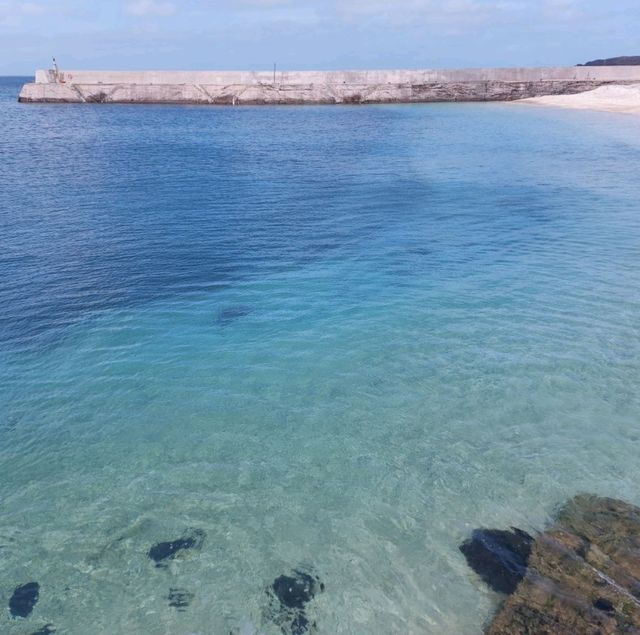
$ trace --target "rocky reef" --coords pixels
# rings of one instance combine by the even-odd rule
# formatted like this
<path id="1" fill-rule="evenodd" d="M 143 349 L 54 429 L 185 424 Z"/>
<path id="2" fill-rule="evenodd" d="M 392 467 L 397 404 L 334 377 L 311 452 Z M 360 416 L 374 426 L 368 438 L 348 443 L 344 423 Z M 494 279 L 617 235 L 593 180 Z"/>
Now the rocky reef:
<path id="1" fill-rule="evenodd" d="M 495 590 L 508 594 L 496 616 L 484 631 L 488 635 L 640 635 L 640 508 L 618 500 L 580 494 L 567 503 L 560 511 L 554 524 L 534 539 L 520 530 L 476 530 L 461 548 L 470 566 Z"/>

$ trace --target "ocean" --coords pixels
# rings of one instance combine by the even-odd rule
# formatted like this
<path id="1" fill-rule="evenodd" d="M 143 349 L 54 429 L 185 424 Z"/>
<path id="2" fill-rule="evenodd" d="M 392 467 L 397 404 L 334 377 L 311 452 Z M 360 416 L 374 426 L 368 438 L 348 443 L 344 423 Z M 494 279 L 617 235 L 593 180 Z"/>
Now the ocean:
<path id="1" fill-rule="evenodd" d="M 325 107 L 222 107 L 22 105 L 15 101 L 23 79 L 0 79 L 0 608 L 0 632 L 21 635 L 52 625 L 61 634 L 273 635 L 277 633 L 478 635 L 500 601 L 468 567 L 458 547 L 477 526 L 543 530 L 560 504 L 580 491 L 640 502 L 640 128 L 635 117 L 508 104 L 445 104 Z M 316 594 L 305 606 L 305 623 L 282 620 L 269 597 L 274 581 L 297 570 L 314 579 Z M 15 587 L 33 581 L 40 583 L 39 601 L 28 618 L 13 618 L 6 607 Z M 156 565 L 149 553 L 156 544 L 197 537 L 198 545 Z"/>

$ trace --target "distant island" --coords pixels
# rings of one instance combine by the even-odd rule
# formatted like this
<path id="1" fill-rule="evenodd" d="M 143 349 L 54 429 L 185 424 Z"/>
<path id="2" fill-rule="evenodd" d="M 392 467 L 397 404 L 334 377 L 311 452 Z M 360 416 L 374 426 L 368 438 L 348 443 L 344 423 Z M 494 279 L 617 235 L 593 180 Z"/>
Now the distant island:
<path id="1" fill-rule="evenodd" d="M 619 56 L 621 57 L 616 57 L 604 59 L 599 59 L 588 62 L 584 64 L 578 64 L 578 66 L 633 66 L 640 65 L 640 56 Z"/>

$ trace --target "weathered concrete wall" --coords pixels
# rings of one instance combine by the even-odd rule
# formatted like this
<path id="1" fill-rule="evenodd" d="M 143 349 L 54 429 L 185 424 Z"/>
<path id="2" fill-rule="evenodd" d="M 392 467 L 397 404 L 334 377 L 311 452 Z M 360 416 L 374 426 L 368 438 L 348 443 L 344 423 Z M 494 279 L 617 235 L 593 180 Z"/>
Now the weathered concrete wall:
<path id="1" fill-rule="evenodd" d="M 182 103 L 215 104 L 382 103 L 455 101 L 504 101 L 546 95 L 578 93 L 609 83 L 640 83 L 640 67 L 582 67 L 438 70 L 349 71 L 278 72 L 275 76 L 271 73 L 205 71 L 197 72 L 149 71 L 134 72 L 116 71 L 65 71 L 56 76 L 52 71 L 36 71 L 36 83 L 25 85 L 20 95 L 21 102 L 96 103 Z"/>
<path id="2" fill-rule="evenodd" d="M 640 66 L 614 67 L 562 67 L 451 69 L 336 71 L 280 71 L 275 74 L 275 83 L 292 85 L 301 84 L 417 84 L 435 82 L 518 81 L 524 82 L 551 80 L 602 81 L 635 80 L 640 82 Z M 167 84 L 171 85 L 186 84 L 222 85 L 237 84 L 274 84 L 274 72 L 224 71 L 63 71 L 59 74 L 64 82 L 80 84 Z M 54 75 L 49 71 L 37 70 L 36 83 L 55 82 Z"/>
<path id="3" fill-rule="evenodd" d="M 144 103 L 242 105 L 259 104 L 326 104 L 403 103 L 471 101 L 508 101 L 539 96 L 572 94 L 594 89 L 610 82 L 582 81 L 497 82 L 496 81 L 455 83 L 433 82 L 413 85 L 395 84 L 377 84 L 367 85 L 341 84 L 275 85 L 267 84 L 209 85 L 171 84 L 155 85 L 131 84 L 27 84 L 19 95 L 22 102 L 79 103 Z"/>

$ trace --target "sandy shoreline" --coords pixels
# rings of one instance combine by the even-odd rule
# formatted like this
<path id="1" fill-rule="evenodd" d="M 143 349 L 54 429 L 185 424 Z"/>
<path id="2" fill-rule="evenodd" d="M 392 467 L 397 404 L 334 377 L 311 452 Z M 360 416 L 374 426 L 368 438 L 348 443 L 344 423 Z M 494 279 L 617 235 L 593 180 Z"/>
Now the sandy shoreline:
<path id="1" fill-rule="evenodd" d="M 520 100 L 516 103 L 533 104 L 566 108 L 612 112 L 640 115 L 640 83 L 631 85 L 617 85 L 603 86 L 591 91 L 570 95 L 561 95 L 537 97 Z"/>

